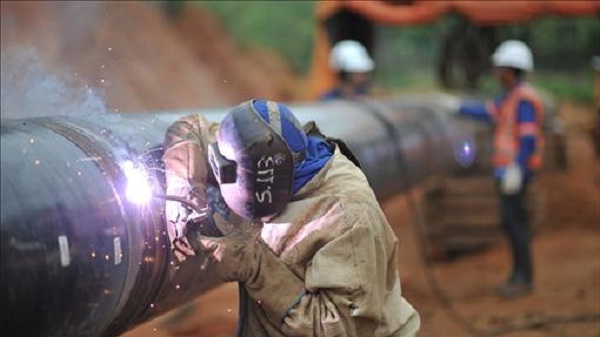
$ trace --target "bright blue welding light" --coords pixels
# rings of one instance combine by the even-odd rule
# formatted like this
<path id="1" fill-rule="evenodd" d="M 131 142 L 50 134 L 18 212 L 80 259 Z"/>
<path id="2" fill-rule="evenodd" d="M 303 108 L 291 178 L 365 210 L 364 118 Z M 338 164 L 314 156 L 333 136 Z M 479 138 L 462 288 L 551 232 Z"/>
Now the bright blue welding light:
<path id="1" fill-rule="evenodd" d="M 476 148 L 474 142 L 469 138 L 465 139 L 462 139 L 458 141 L 455 141 L 453 148 L 454 148 L 454 157 L 458 164 L 463 167 L 468 167 L 472 165 L 475 159 L 476 152 Z"/>

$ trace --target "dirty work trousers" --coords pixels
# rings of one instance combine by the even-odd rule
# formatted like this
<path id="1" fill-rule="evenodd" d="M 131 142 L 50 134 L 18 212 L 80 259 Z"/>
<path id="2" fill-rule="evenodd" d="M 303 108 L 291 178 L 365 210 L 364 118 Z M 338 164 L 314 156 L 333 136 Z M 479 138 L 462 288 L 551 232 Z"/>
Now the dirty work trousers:
<path id="1" fill-rule="evenodd" d="M 514 195 L 508 195 L 500 194 L 501 224 L 508 237 L 512 249 L 513 265 L 513 270 L 508 282 L 514 283 L 515 282 L 532 284 L 533 278 L 531 251 L 531 242 L 532 236 L 527 207 L 527 183 L 525 183 L 520 191 Z"/>

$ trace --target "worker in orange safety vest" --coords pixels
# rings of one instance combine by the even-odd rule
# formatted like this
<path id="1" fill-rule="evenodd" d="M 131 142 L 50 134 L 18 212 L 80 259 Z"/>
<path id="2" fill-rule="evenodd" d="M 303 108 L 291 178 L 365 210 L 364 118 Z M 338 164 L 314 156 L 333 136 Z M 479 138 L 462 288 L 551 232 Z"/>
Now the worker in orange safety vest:
<path id="1" fill-rule="evenodd" d="M 491 122 L 495 125 L 493 162 L 494 168 L 494 175 L 497 180 L 501 197 L 501 223 L 507 234 L 512 248 L 513 270 L 506 283 L 498 289 L 498 295 L 508 298 L 523 296 L 531 293 L 533 288 L 533 271 L 531 253 L 531 231 L 526 206 L 527 187 L 533 178 L 535 171 L 542 166 L 543 139 L 542 135 L 543 109 L 542 101 L 533 87 L 526 82 L 526 73 L 533 71 L 533 59 L 531 51 L 525 43 L 515 40 L 509 40 L 500 44 L 492 56 L 495 76 L 504 90 L 493 100 L 486 103 L 476 102 L 465 102 L 458 108 L 459 113 L 471 116 L 477 119 Z"/>

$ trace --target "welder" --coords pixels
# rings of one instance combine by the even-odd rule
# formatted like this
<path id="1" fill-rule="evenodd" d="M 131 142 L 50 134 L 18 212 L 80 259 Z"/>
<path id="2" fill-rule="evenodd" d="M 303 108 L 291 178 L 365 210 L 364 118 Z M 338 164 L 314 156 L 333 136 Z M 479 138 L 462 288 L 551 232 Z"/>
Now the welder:
<path id="1" fill-rule="evenodd" d="M 512 248 L 513 268 L 507 282 L 498 289 L 499 296 L 510 298 L 531 294 L 533 283 L 533 271 L 531 251 L 531 243 L 532 235 L 526 205 L 527 189 L 534 176 L 535 171 L 542 166 L 543 138 L 542 134 L 543 104 L 537 92 L 526 80 L 526 75 L 534 69 L 532 52 L 526 44 L 517 40 L 508 40 L 501 43 L 492 56 L 495 76 L 503 90 L 495 99 L 486 103 L 468 102 L 459 107 L 459 112 L 494 124 L 494 154 L 493 159 L 494 175 L 498 182 L 500 194 L 501 222 L 508 236 Z"/>
<path id="2" fill-rule="evenodd" d="M 190 148 L 191 152 L 177 160 L 184 164 L 171 168 L 173 176 L 205 179 L 207 160 L 226 204 L 241 221 L 220 227 L 230 229 L 222 236 L 209 236 L 193 228 L 187 228 L 181 252 L 191 255 L 204 255 L 214 264 L 216 276 L 225 282 L 240 282 L 240 316 L 238 336 L 416 336 L 420 326 L 420 316 L 401 294 L 398 264 L 398 241 L 387 221 L 356 159 L 342 141 L 324 136 L 312 121 L 303 127 L 287 107 L 274 101 L 250 100 L 232 109 L 223 119 L 213 142 Z M 230 224 L 220 213 L 213 213 L 217 223 Z M 174 187 L 170 193 L 180 190 L 188 197 L 190 188 Z M 191 136 L 202 138 L 201 132 Z"/>

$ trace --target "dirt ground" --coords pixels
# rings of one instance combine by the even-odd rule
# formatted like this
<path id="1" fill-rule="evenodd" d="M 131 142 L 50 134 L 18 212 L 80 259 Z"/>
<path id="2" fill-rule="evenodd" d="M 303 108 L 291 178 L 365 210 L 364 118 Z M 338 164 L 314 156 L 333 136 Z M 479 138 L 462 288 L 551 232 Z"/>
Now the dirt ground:
<path id="1" fill-rule="evenodd" d="M 414 209 L 409 209 L 409 197 L 419 199 L 418 191 L 386 200 L 383 208 L 401 243 L 400 265 L 404 296 L 421 312 L 423 337 L 481 336 L 507 332 L 502 336 L 517 337 L 600 336 L 600 164 L 594 156 L 588 132 L 595 116 L 591 109 L 570 104 L 562 104 L 562 114 L 567 120 L 569 171 L 543 174 L 540 181 L 546 192 L 546 221 L 543 229 L 534 237 L 535 291 L 533 295 L 513 301 L 502 300 L 494 296 L 493 289 L 503 282 L 509 271 L 509 250 L 504 243 L 482 252 L 426 267 L 421 257 L 414 222 Z M 137 2 L 17 2 L 1 1 L 1 30 L 3 59 L 8 47 L 34 47 L 47 68 L 63 74 L 75 82 L 88 83 L 101 91 L 109 111 L 117 112 L 196 108 L 229 105 L 254 95 L 274 99 L 293 99 L 295 79 L 279 56 L 263 50 L 243 50 L 236 46 L 217 21 L 202 10 L 186 8 L 179 22 L 172 23 L 152 4 Z M 127 337 L 206 336 L 230 336 L 234 334 L 237 318 L 237 290 L 235 284 L 228 284 L 200 297 L 192 303 L 145 324 L 123 335 Z M 265 71 L 280 75 L 268 82 L 263 81 Z"/>
<path id="2" fill-rule="evenodd" d="M 494 289 L 505 280 L 509 272 L 509 247 L 505 244 L 494 246 L 480 253 L 462 257 L 448 262 L 436 262 L 428 269 L 422 257 L 414 219 L 414 210 L 409 209 L 409 198 L 420 199 L 418 191 L 390 199 L 383 204 L 383 208 L 401 243 L 401 267 L 403 294 L 419 310 L 422 320 L 421 337 L 450 337 L 499 335 L 510 337 L 589 337 L 600 336 L 600 163 L 594 156 L 591 140 L 587 132 L 592 124 L 594 116 L 591 109 L 570 104 L 563 104 L 561 111 L 567 122 L 567 147 L 570 166 L 568 172 L 546 173 L 540 177 L 542 186 L 546 191 L 547 208 L 544 226 L 534 238 L 533 249 L 535 272 L 535 287 L 533 295 L 513 300 L 503 300 L 494 295 Z M 165 336 L 233 336 L 237 319 L 237 289 L 235 284 L 227 284 L 201 297 L 191 304 L 139 327 L 122 337 Z"/>

